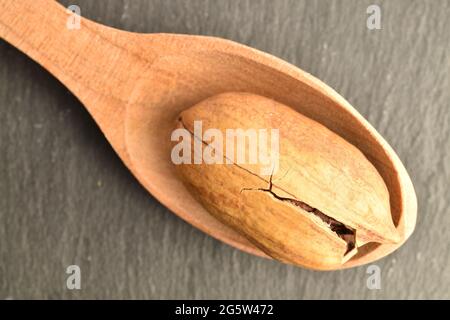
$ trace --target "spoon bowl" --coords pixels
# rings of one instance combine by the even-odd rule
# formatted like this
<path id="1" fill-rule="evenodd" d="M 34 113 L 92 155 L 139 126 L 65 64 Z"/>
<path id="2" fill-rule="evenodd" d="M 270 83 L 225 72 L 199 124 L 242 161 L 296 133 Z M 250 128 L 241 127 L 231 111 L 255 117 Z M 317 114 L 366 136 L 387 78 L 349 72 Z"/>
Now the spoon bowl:
<path id="1" fill-rule="evenodd" d="M 260 256 L 266 256 L 245 238 L 213 218 L 192 196 L 179 179 L 170 158 L 171 145 L 170 136 L 180 112 L 211 96 L 226 92 L 249 92 L 277 100 L 327 127 L 360 149 L 378 170 L 388 187 L 393 221 L 403 240 L 395 245 L 370 243 L 360 248 L 359 253 L 341 267 L 345 268 L 364 264 L 383 257 L 398 248 L 411 234 L 416 223 L 417 201 L 411 180 L 395 152 L 373 127 L 342 97 L 324 83 L 298 68 L 270 55 L 231 41 L 210 37 L 162 34 L 139 34 L 126 32 L 103 26 L 82 18 L 80 30 L 70 30 L 65 27 L 71 13 L 53 1 L 43 0 L 24 1 L 0 0 L 0 36 L 14 45 L 42 65 L 69 88 L 86 107 L 124 163 L 148 191 L 181 218 L 208 234 L 239 249 Z"/>
<path id="2" fill-rule="evenodd" d="M 404 241 L 394 245 L 370 243 L 360 249 L 359 254 L 347 262 L 343 267 L 351 267 L 369 262 L 388 254 L 400 246 L 412 233 L 415 223 L 415 196 L 412 184 L 396 154 L 370 124 L 352 107 L 334 91 L 310 75 L 278 59 L 252 49 L 224 41 L 224 50 L 193 52 L 187 54 L 166 56 L 156 60 L 137 83 L 127 107 L 125 127 L 125 139 L 135 175 L 150 192 L 175 213 L 198 228 L 220 240 L 247 252 L 262 256 L 266 255 L 251 244 L 243 237 L 214 219 L 193 197 L 180 180 L 170 159 L 171 144 L 170 137 L 175 122 L 180 112 L 211 96 L 226 92 L 240 91 L 255 93 L 278 101 L 323 124 L 359 148 L 376 167 L 384 179 L 390 193 L 391 210 L 394 222 Z"/>

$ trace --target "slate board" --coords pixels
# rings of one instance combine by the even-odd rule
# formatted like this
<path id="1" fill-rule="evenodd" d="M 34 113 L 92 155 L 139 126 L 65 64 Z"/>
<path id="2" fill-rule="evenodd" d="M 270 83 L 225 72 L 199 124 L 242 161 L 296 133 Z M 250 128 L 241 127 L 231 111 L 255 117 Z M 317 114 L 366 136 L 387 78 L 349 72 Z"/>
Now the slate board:
<path id="1" fill-rule="evenodd" d="M 412 177 L 419 200 L 419 218 L 415 234 L 399 251 L 376 263 L 381 269 L 381 290 L 368 290 L 366 267 L 336 272 L 313 272 L 248 255 L 212 239 L 179 219 L 149 195 L 122 164 L 80 102 L 46 71 L 7 43 L 0 42 L 0 299 L 43 298 L 204 298 L 305 299 L 450 298 L 450 75 L 450 1 L 423 0 L 369 1 L 350 0 L 340 1 L 259 0 L 215 1 L 156 1 L 135 0 L 112 1 L 76 0 L 84 16 L 107 25 L 136 32 L 165 32 L 212 35 L 235 40 L 278 56 L 317 76 L 342 94 L 371 122 L 396 150 Z M 65 268 L 72 264 L 80 265 L 82 273 L 81 290 L 67 290 Z M 367 30 L 367 7 L 373 3 L 380 5 L 382 30 Z M 73 2 L 61 1 L 66 7 Z"/>

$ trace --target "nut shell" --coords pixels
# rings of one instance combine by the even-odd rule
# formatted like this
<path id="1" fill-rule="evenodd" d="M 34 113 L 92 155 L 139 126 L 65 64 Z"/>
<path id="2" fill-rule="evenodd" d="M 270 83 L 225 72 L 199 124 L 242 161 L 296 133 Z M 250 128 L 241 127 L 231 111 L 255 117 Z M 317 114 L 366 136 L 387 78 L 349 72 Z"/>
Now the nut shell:
<path id="1" fill-rule="evenodd" d="M 203 136 L 195 137 L 194 121 L 202 121 L 203 132 L 211 128 L 217 129 L 223 134 L 225 147 L 226 142 L 236 144 L 226 136 L 226 129 L 279 129 L 279 153 L 277 170 L 271 174 L 264 174 L 266 163 L 237 163 L 237 158 L 231 159 L 224 149 L 220 155 L 234 164 L 182 164 L 177 166 L 180 175 L 194 195 L 213 216 L 240 232 L 262 250 L 275 259 L 309 268 L 324 270 L 337 269 L 357 252 L 357 248 L 369 242 L 394 243 L 399 241 L 399 236 L 391 217 L 388 191 L 383 180 L 375 168 L 358 149 L 322 125 L 275 101 L 258 95 L 247 93 L 224 93 L 205 100 L 181 113 L 176 126 L 185 128 L 192 134 L 193 140 L 201 141 L 205 148 L 211 141 L 205 141 Z M 329 220 L 323 220 L 323 214 L 354 232 L 354 249 L 347 239 L 330 228 Z M 314 209 L 310 212 L 295 204 L 299 202 Z M 198 150 L 192 146 L 192 159 Z M 246 153 L 251 146 L 245 143 Z M 261 146 L 257 144 L 258 153 Z M 313 214 L 318 211 L 321 215 Z"/>

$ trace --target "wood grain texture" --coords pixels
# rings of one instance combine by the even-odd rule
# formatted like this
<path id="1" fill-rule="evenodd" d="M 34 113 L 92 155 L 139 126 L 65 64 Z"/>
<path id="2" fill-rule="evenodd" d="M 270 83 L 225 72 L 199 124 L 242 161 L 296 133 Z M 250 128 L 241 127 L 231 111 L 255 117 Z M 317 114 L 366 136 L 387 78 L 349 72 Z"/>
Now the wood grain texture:
<path id="1" fill-rule="evenodd" d="M 448 209 L 449 151 L 449 64 L 448 1 L 382 2 L 383 30 L 370 32 L 365 26 L 367 2 L 347 1 L 341 2 L 263 1 L 211 2 L 203 1 L 149 1 L 109 2 L 78 1 L 84 16 L 108 25 L 137 32 L 171 32 L 214 35 L 235 40 L 274 54 L 295 64 L 324 80 L 347 98 L 387 139 L 398 152 L 413 178 L 419 198 L 420 218 L 416 234 L 402 249 L 379 263 L 383 274 L 382 291 L 367 291 L 365 268 L 332 273 L 317 273 L 285 266 L 238 252 L 198 232 L 172 215 L 143 191 L 123 167 L 81 105 L 53 78 L 9 45 L 1 43 L 0 111 L 2 160 L 1 164 L 0 235 L 0 294 L 2 298 L 48 297 L 187 298 L 306 298 L 449 297 Z M 77 293 L 64 289 L 65 265 L 80 264 L 83 274 L 83 289 Z"/>

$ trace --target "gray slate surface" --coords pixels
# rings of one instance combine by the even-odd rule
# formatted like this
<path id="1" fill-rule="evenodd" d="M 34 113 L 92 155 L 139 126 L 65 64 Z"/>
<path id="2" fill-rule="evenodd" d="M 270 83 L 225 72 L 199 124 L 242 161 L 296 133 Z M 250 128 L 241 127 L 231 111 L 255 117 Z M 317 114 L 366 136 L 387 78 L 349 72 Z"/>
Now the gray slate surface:
<path id="1" fill-rule="evenodd" d="M 377 263 L 382 273 L 382 290 L 368 290 L 366 267 L 336 272 L 314 272 L 247 255 L 209 237 L 179 219 L 150 196 L 126 170 L 80 102 L 48 73 L 10 45 L 0 42 L 0 299 L 43 298 L 248 298 L 275 299 L 283 298 L 358 299 L 399 298 L 450 298 L 450 53 L 450 1 L 362 1 L 356 0 L 336 1 L 254 1 L 250 0 L 228 1 L 158 1 L 132 0 L 125 1 L 64 0 L 65 5 L 76 3 L 81 7 L 82 15 L 110 26 L 137 32 L 167 32 L 212 35 L 235 40 L 281 57 L 322 79 L 345 97 L 367 118 L 392 145 L 404 162 L 413 180 L 419 199 L 419 221 L 413 237 L 398 251 Z M 374 2 L 382 7 L 382 30 L 369 31 L 366 27 L 366 7 Z M 65 267 L 77 263 L 82 269 L 82 290 L 67 291 Z"/>

